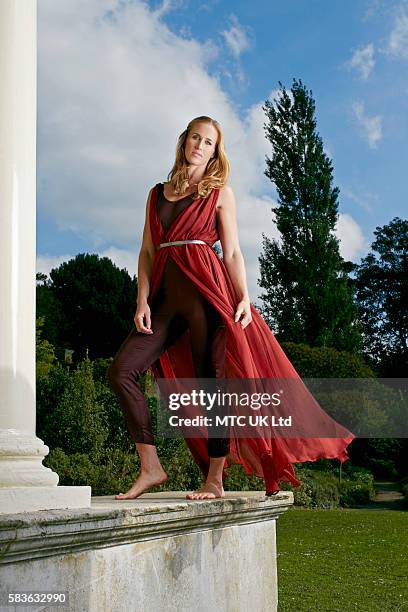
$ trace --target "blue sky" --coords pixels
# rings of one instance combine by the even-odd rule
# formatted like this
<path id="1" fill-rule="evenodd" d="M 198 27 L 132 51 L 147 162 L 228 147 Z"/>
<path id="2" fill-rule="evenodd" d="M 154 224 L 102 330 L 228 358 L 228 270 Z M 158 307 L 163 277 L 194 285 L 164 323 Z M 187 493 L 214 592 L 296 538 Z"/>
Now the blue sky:
<path id="1" fill-rule="evenodd" d="M 237 202 L 240 243 L 245 258 L 251 301 L 259 304 L 258 263 L 262 232 L 279 239 L 270 211 L 277 198 L 273 184 L 265 177 L 265 155 L 272 153 L 263 132 L 265 100 L 275 98 L 279 80 L 289 89 L 293 78 L 301 79 L 316 100 L 317 129 L 334 166 L 334 184 L 340 188 L 337 232 L 343 256 L 357 262 L 368 252 L 376 226 L 386 224 L 395 216 L 406 218 L 405 176 L 407 163 L 408 117 L 408 0 L 363 0 L 332 2 L 320 0 L 205 2 L 196 1 L 152 2 L 104 0 L 39 0 L 38 57 L 37 269 L 46 272 L 80 252 L 94 252 L 111 257 L 116 264 L 136 273 L 147 193 L 156 182 L 165 180 L 173 162 L 176 139 L 192 117 L 205 113 L 216 118 L 223 127 L 232 170 L 230 180 Z"/>

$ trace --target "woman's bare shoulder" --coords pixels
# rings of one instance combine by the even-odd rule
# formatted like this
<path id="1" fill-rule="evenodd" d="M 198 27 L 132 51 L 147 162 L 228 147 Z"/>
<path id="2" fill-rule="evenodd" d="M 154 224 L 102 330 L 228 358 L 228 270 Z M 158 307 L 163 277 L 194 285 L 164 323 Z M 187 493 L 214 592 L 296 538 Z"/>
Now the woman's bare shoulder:
<path id="1" fill-rule="evenodd" d="M 220 188 L 219 189 L 219 195 L 217 201 L 217 208 L 227 207 L 233 205 L 234 201 L 235 201 L 234 197 L 234 193 L 231 186 L 227 184 Z"/>

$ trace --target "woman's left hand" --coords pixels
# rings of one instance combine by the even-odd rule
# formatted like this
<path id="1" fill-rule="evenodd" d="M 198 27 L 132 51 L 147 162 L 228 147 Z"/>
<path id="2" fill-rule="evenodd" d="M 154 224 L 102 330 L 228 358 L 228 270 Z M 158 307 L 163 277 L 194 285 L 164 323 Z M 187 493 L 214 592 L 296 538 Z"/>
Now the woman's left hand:
<path id="1" fill-rule="evenodd" d="M 242 300 L 238 303 L 234 318 L 235 322 L 240 321 L 243 329 L 252 321 L 252 317 L 251 313 L 250 302 L 249 300 Z M 240 320 L 241 315 L 244 315 L 242 319 Z"/>

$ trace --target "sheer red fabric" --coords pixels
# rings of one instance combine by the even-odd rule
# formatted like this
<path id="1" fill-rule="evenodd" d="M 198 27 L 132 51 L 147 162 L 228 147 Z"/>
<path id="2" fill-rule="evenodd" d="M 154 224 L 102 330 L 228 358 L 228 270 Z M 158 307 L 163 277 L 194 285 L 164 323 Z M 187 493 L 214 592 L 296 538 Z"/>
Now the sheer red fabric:
<path id="1" fill-rule="evenodd" d="M 239 322 L 233 321 L 238 300 L 226 266 L 211 247 L 220 238 L 215 225 L 216 205 L 220 189 L 213 189 L 209 196 L 195 200 L 176 217 L 166 232 L 160 221 L 156 207 L 159 184 L 155 184 L 149 206 L 150 227 L 153 243 L 157 248 L 160 243 L 181 240 L 197 239 L 204 240 L 207 244 L 189 244 L 169 246 L 157 249 L 152 269 L 150 294 L 148 300 L 150 306 L 160 285 L 167 260 L 170 256 L 206 299 L 219 312 L 221 322 L 215 332 L 212 344 L 217 378 L 268 378 L 295 379 L 302 390 L 301 397 L 308 395 L 307 412 L 299 400 L 298 411 L 312 428 L 314 421 L 325 420 L 335 425 L 340 437 L 320 438 L 296 438 L 274 437 L 241 438 L 232 435 L 223 475 L 231 464 L 242 464 L 247 475 L 253 474 L 265 480 L 266 495 L 279 491 L 279 481 L 286 480 L 296 487 L 302 483 L 295 476 L 292 463 L 318 460 L 322 458 L 336 458 L 343 462 L 348 459 L 347 447 L 356 436 L 337 424 L 322 410 L 303 384 L 300 377 L 257 309 L 251 304 L 252 320 L 244 330 Z M 194 378 L 194 370 L 189 341 L 188 329 L 153 365 L 152 369 L 155 378 Z M 205 476 L 208 472 L 209 462 L 206 438 L 185 438 L 193 457 Z"/>

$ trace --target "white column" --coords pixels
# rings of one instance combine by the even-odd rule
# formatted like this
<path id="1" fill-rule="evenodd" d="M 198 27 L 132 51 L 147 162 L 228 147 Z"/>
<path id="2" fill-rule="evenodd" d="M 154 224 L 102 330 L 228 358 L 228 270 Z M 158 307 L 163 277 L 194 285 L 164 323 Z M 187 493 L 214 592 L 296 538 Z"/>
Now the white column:
<path id="1" fill-rule="evenodd" d="M 41 463 L 50 450 L 35 434 L 36 410 L 35 383 L 36 213 L 36 106 L 37 34 L 36 30 L 37 0 L 0 0 L 0 271 L 0 514 L 48 509 L 90 506 L 90 487 L 58 487 L 59 476 Z"/>

